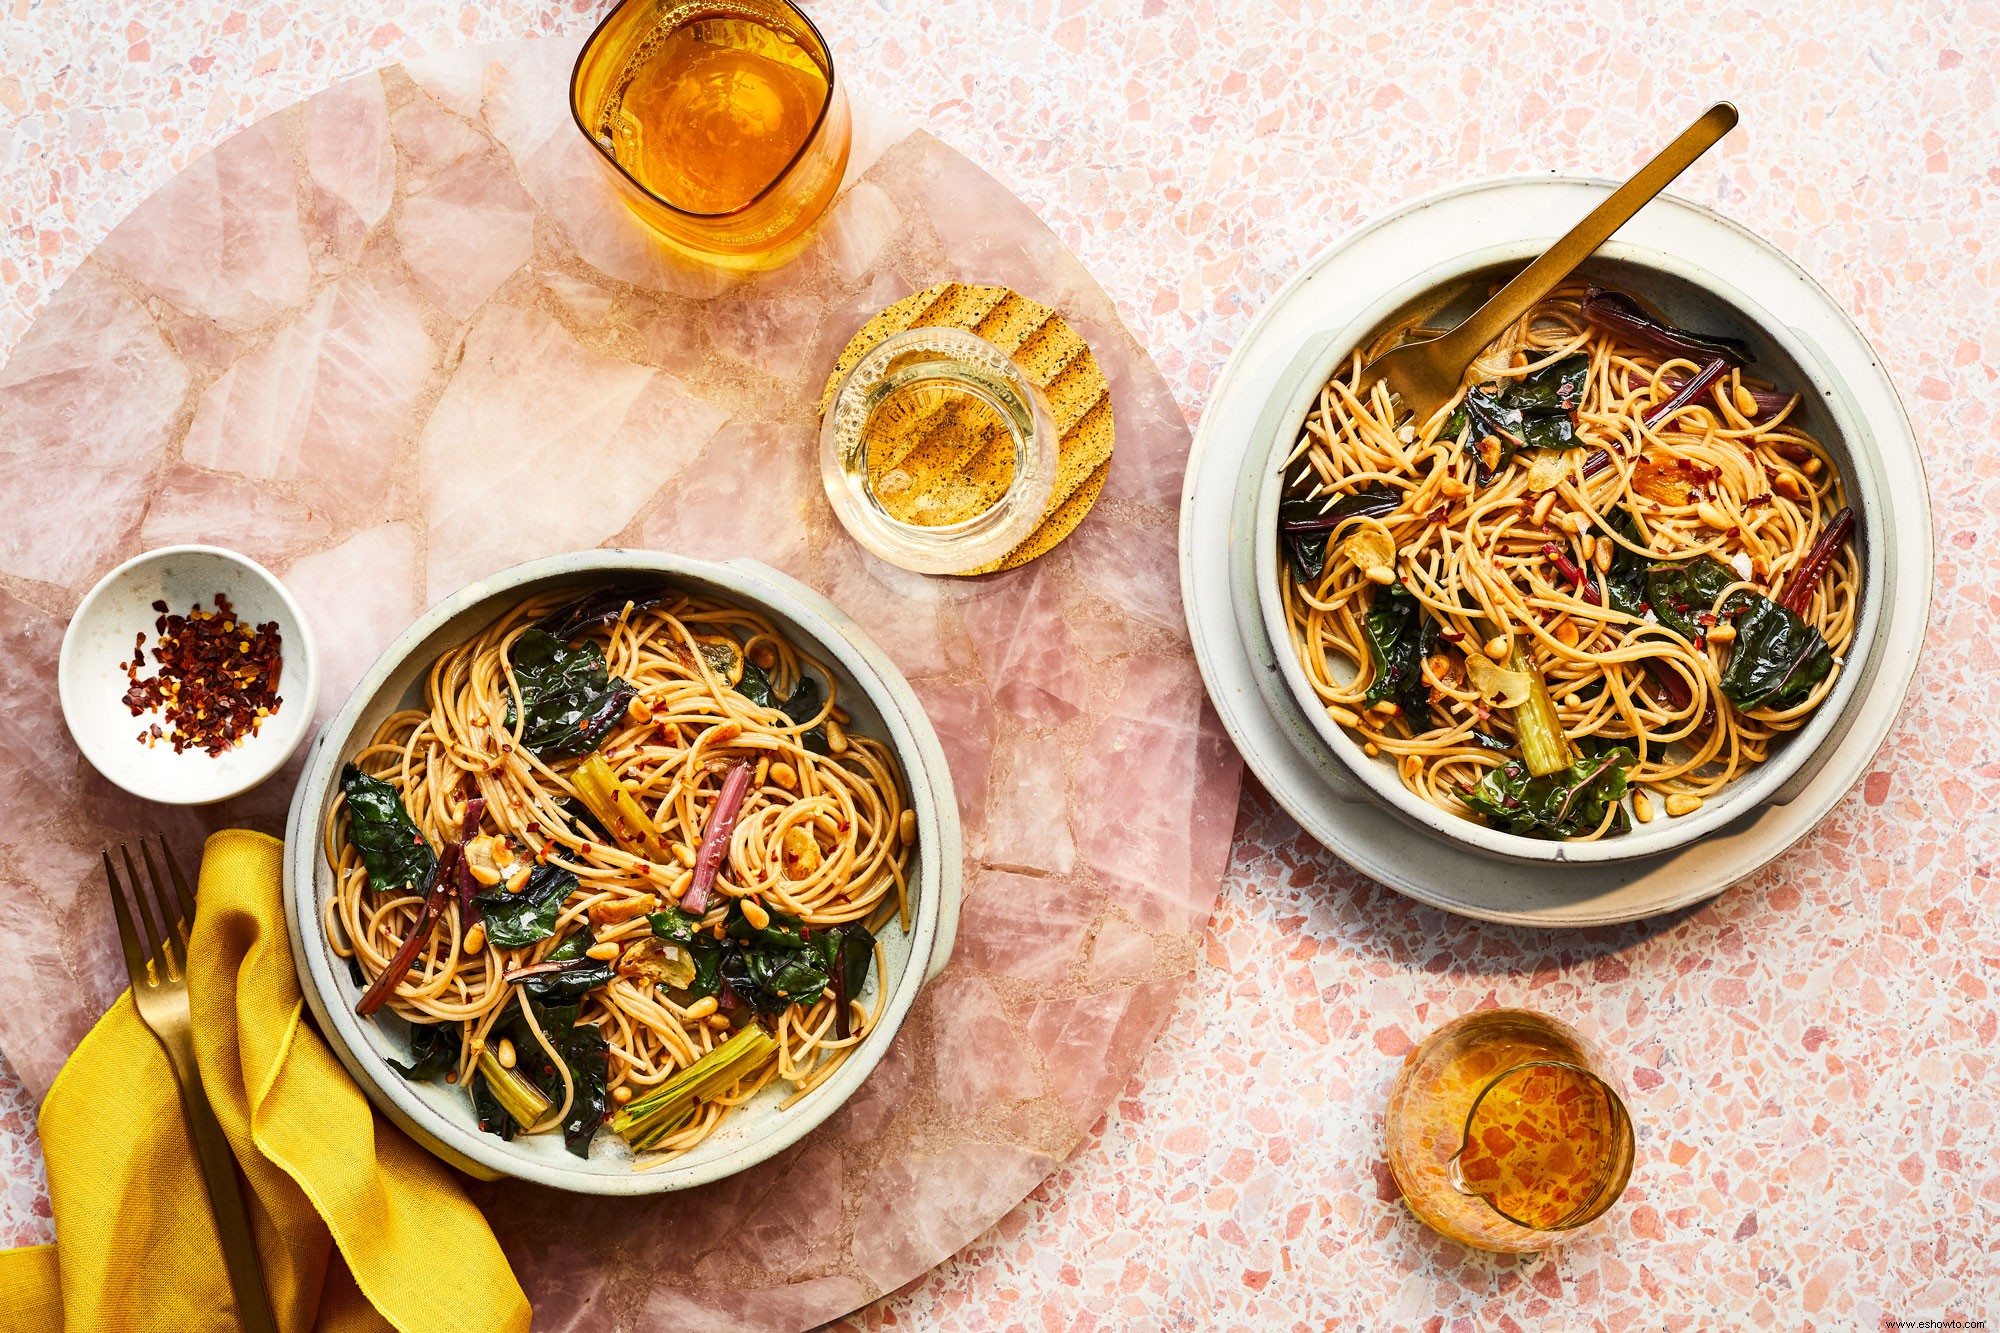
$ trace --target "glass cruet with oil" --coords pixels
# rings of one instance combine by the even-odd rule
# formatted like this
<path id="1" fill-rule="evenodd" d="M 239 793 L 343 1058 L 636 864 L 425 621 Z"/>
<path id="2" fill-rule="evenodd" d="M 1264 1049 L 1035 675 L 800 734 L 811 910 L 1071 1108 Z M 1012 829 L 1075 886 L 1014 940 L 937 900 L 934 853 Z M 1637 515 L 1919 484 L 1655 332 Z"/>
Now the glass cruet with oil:
<path id="1" fill-rule="evenodd" d="M 1498 1009 L 1463 1016 L 1441 1027 L 1409 1055 L 1391 1090 L 1384 1124 L 1388 1163 L 1413 1213 L 1443 1235 L 1478 1248 L 1509 1253 L 1544 1249 L 1602 1216 L 1622 1194 L 1632 1171 L 1636 1143 L 1624 1100 L 1603 1057 L 1570 1027 L 1525 1010 Z"/>

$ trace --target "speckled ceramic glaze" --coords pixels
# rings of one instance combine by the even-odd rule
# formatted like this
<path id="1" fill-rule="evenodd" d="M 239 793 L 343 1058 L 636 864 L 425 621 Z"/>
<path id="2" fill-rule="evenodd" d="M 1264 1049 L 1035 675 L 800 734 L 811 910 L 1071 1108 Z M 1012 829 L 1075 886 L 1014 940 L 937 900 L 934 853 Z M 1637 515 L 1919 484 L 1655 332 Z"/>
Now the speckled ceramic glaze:
<path id="1" fill-rule="evenodd" d="M 1896 584 L 1900 554 L 1928 561 L 1929 519 L 1926 505 L 1896 502 L 1895 494 L 1921 496 L 1921 490 L 1892 491 L 1876 435 L 1863 421 L 1844 380 L 1823 364 L 1808 340 L 1762 310 L 1753 298 L 1706 268 L 1691 250 L 1672 252 L 1613 241 L 1579 269 L 1576 276 L 1636 295 L 1680 325 L 1740 338 L 1750 346 L 1759 373 L 1803 395 L 1795 421 L 1821 441 L 1846 484 L 1847 499 L 1861 519 L 1856 541 L 1862 571 L 1858 615 L 1839 679 L 1805 725 L 1775 745 L 1769 758 L 1687 816 L 1634 825 L 1628 833 L 1588 842 L 1563 842 L 1519 836 L 1440 810 L 1401 783 L 1393 756 L 1366 757 L 1352 734 L 1331 720 L 1290 642 L 1279 570 L 1278 507 L 1285 493 L 1283 469 L 1330 374 L 1344 372 L 1354 351 L 1425 308 L 1439 324 L 1461 318 L 1488 290 L 1541 251 L 1539 241 L 1494 244 L 1452 256 L 1412 255 L 1412 273 L 1340 327 L 1311 337 L 1274 389 L 1260 426 L 1275 422 L 1266 439 L 1250 439 L 1245 484 L 1254 487 L 1253 530 L 1257 609 L 1283 681 L 1318 738 L 1372 793 L 1428 832 L 1506 858 L 1560 864 L 1611 862 L 1661 855 L 1711 835 L 1769 801 L 1788 802 L 1817 774 L 1832 746 L 1852 726 L 1855 701 L 1867 695 L 1881 664 L 1878 640 L 1885 591 Z M 1917 467 L 1905 424 L 1888 442 L 1902 471 Z M 1527 187 L 1561 190 L 1581 183 L 1552 180 Z M 1273 679 L 1263 674 L 1259 690 L 1269 699 Z M 1907 651 L 1898 661 L 1915 666 Z"/>
<path id="2" fill-rule="evenodd" d="M 1915 440 L 1898 399 L 1863 336 L 1817 285 L 1755 235 L 1673 197 L 1659 198 L 1632 220 L 1598 263 L 1607 276 L 1640 280 L 1647 294 L 1757 339 L 1780 374 L 1788 367 L 1816 391 L 1808 420 L 1827 437 L 1860 505 L 1877 496 L 1861 550 L 1881 628 L 1863 615 L 1854 678 L 1835 687 L 1833 710 L 1807 724 L 1795 768 L 1752 777 L 1683 843 L 1656 833 L 1646 856 L 1552 859 L 1552 849 L 1453 819 L 1411 798 L 1380 768 L 1336 753 L 1348 741 L 1323 715 L 1310 717 L 1285 672 L 1297 673 L 1275 596 L 1275 522 L 1279 485 L 1270 457 L 1291 441 L 1336 349 L 1442 278 L 1539 249 L 1611 188 L 1605 182 L 1521 179 L 1469 184 L 1414 202 L 1334 245 L 1306 266 L 1271 303 L 1233 358 L 1198 434 L 1183 505 L 1182 578 L 1192 631 L 1212 698 L 1254 772 L 1311 833 L 1370 875 L 1427 903 L 1487 920 L 1551 926 L 1591 926 L 1641 918 L 1701 901 L 1771 860 L 1811 829 L 1861 774 L 1898 714 L 1921 649 L 1931 583 L 1929 512 Z M 1408 270 L 1417 276 L 1381 297 L 1380 275 Z"/>
<path id="3" fill-rule="evenodd" d="M 314 742 L 286 826 L 285 893 L 287 921 L 307 1000 L 336 1053 L 377 1106 L 407 1133 L 456 1166 L 489 1179 L 507 1175 L 574 1192 L 619 1195 L 661 1193 L 710 1183 L 770 1159 L 822 1124 L 855 1092 L 893 1041 L 922 984 L 945 968 L 957 930 L 963 843 L 947 760 L 921 705 L 895 665 L 856 624 L 803 584 L 753 562 L 714 563 L 642 552 L 608 550 L 549 556 L 478 581 L 440 601 L 390 645 Z M 320 837 L 345 764 L 391 713 L 422 705 L 424 681 L 436 657 L 472 637 L 522 599 L 553 591 L 584 590 L 647 579 L 768 616 L 795 646 L 833 672 L 835 695 L 852 714 L 854 734 L 881 739 L 896 758 L 918 824 L 917 846 L 908 875 L 912 917 L 907 929 L 892 921 L 879 936 L 885 961 L 862 998 L 871 1007 L 884 995 L 879 1023 L 826 1083 L 786 1110 L 779 1107 L 790 1092 L 778 1083 L 730 1116 L 703 1144 L 663 1165 L 635 1172 L 632 1156 L 612 1134 L 600 1134 L 587 1160 L 571 1155 L 557 1133 L 502 1140 L 480 1131 L 469 1099 L 458 1087 L 404 1080 L 386 1061 L 409 1058 L 405 1025 L 387 1013 L 371 1021 L 353 1011 L 362 992 L 325 937 L 323 911 L 335 888 Z"/>

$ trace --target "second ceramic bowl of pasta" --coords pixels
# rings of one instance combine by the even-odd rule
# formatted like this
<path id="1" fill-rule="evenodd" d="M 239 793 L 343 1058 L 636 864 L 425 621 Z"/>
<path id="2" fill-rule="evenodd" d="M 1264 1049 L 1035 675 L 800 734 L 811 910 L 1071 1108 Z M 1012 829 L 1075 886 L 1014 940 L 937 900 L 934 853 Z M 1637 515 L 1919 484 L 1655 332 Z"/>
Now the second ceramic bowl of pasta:
<path id="1" fill-rule="evenodd" d="M 859 1087 L 887 1049 L 922 985 L 947 962 L 956 930 L 962 858 L 957 809 L 942 750 L 922 707 L 899 671 L 853 622 L 825 599 L 786 576 L 748 560 L 718 564 L 641 551 L 595 550 L 537 560 L 479 581 L 433 606 L 385 652 L 315 741 L 292 807 L 286 838 L 285 901 L 293 951 L 308 1002 L 335 1052 L 379 1109 L 420 1143 L 462 1170 L 486 1178 L 510 1176 L 569 1191 L 615 1195 L 658 1193 L 710 1183 L 767 1160 L 823 1122 Z M 895 760 L 915 822 L 915 846 L 907 873 L 910 907 L 907 930 L 892 918 L 879 935 L 884 966 L 870 974 L 861 1001 L 883 1006 L 873 1027 L 832 1074 L 787 1108 L 786 1089 L 774 1083 L 725 1117 L 705 1139 L 678 1157 L 637 1170 L 631 1151 L 608 1130 L 598 1134 L 586 1158 L 570 1154 L 560 1132 L 518 1136 L 509 1141 L 481 1131 L 464 1090 L 442 1081 L 407 1081 L 388 1062 L 410 1059 L 408 1025 L 385 1008 L 369 1018 L 355 1012 L 363 990 L 328 940 L 324 914 L 337 886 L 323 850 L 326 821 L 341 791 L 340 771 L 393 713 L 420 703 L 432 663 L 532 596 L 654 584 L 760 614 L 800 652 L 825 668 L 855 735 L 881 740 Z"/>
<path id="2" fill-rule="evenodd" d="M 1286 693 L 1303 709 L 1315 732 L 1299 743 L 1321 745 L 1340 759 L 1361 793 L 1386 804 L 1419 826 L 1492 855 L 1538 862 L 1611 862 L 1657 855 L 1686 846 L 1767 803 L 1787 801 L 1801 791 L 1851 722 L 1850 709 L 1876 668 L 1882 590 L 1896 546 L 1885 526 L 1894 521 L 1879 460 L 1874 456 L 1842 384 L 1823 373 L 1808 338 L 1765 315 L 1752 297 L 1705 273 L 1695 259 L 1613 242 L 1580 269 L 1578 277 L 1634 296 L 1675 324 L 1740 339 L 1750 346 L 1757 374 L 1802 395 L 1794 420 L 1818 439 L 1841 479 L 1858 520 L 1854 544 L 1861 579 L 1854 630 L 1834 685 L 1802 726 L 1772 743 L 1768 758 L 1707 798 L 1694 813 L 1668 818 L 1654 796 L 1655 819 L 1593 841 L 1558 841 L 1512 833 L 1435 804 L 1406 787 L 1391 754 L 1365 754 L 1361 741 L 1331 715 L 1293 645 L 1281 572 L 1280 507 L 1287 495 L 1285 467 L 1328 378 L 1348 367 L 1355 350 L 1421 318 L 1432 326 L 1448 326 L 1473 309 L 1486 292 L 1539 252 L 1539 244 L 1508 244 L 1446 260 L 1394 287 L 1348 323 L 1299 350 L 1258 426 L 1262 446 L 1251 553 L 1257 577 L 1258 605 L 1238 612 L 1258 616 L 1276 649 L 1275 670 L 1260 674 L 1259 690 Z"/>

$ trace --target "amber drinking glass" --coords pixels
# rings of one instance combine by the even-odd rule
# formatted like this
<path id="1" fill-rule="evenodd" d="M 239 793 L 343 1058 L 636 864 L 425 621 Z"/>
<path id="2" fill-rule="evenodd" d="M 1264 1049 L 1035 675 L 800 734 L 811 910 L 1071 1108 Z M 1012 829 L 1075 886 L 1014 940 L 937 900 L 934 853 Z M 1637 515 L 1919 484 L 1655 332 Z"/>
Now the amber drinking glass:
<path id="1" fill-rule="evenodd" d="M 770 268 L 791 258 L 839 188 L 851 147 L 851 116 L 829 49 L 807 15 L 784 0 L 621 0 L 587 41 L 572 72 L 570 110 L 634 213 L 669 244 L 712 265 L 737 269 Z"/>
<path id="2" fill-rule="evenodd" d="M 1421 1220 L 1451 1239 L 1482 1249 L 1516 1252 L 1544 1249 L 1603 1215 L 1624 1191 L 1633 1166 L 1635 1143 L 1630 1117 L 1605 1061 L 1578 1033 L 1555 1020 L 1524 1010 L 1495 1010 L 1463 1016 L 1434 1032 L 1408 1057 L 1392 1088 L 1384 1124 L 1388 1162 L 1410 1208 Z"/>

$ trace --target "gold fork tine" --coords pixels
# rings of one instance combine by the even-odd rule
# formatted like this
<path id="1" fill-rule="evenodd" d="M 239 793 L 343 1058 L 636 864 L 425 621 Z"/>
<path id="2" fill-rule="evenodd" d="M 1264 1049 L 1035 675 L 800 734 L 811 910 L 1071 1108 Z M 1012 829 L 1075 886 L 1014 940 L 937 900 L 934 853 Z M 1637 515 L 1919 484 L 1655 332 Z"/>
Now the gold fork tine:
<path id="1" fill-rule="evenodd" d="M 103 862 L 129 977 L 134 987 L 145 984 L 147 973 L 145 953 L 140 941 L 117 874 L 107 849 L 103 853 Z"/>
<path id="2" fill-rule="evenodd" d="M 163 928 L 159 952 L 169 976 L 179 979 L 186 960 L 187 921 L 176 909 L 169 895 L 167 884 L 159 873 L 146 840 L 140 839 L 141 855 L 146 867 L 152 905 Z M 176 954 L 176 943 L 181 947 Z"/>
<path id="3" fill-rule="evenodd" d="M 149 965 L 157 959 L 161 941 L 164 937 L 155 927 L 150 904 L 145 893 L 135 864 L 125 843 L 120 843 L 120 851 L 126 874 L 124 882 L 134 902 L 134 918 L 139 927 L 140 942 Z M 158 975 L 165 976 L 163 969 Z"/>
<path id="4" fill-rule="evenodd" d="M 195 915 L 194 895 L 169 845 L 162 834 L 159 841 L 180 904 L 183 921 L 191 928 Z"/>

